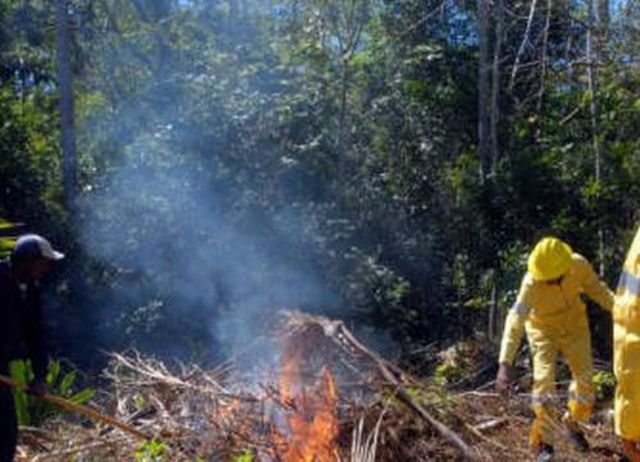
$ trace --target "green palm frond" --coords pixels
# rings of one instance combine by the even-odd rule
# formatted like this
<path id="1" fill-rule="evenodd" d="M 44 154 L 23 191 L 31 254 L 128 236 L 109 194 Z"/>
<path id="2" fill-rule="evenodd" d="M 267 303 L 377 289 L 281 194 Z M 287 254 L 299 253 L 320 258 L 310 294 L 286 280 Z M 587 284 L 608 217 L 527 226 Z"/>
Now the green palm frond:
<path id="1" fill-rule="evenodd" d="M 0 218 L 0 258 L 4 258 L 9 255 L 15 244 L 17 237 L 18 231 L 23 225 L 20 223 L 14 223 Z"/>

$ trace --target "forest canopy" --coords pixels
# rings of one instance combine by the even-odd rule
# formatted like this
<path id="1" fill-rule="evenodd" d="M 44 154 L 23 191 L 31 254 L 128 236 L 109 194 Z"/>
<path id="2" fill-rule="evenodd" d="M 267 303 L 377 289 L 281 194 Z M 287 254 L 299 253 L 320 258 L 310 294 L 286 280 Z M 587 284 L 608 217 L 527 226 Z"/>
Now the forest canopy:
<path id="1" fill-rule="evenodd" d="M 623 256 L 636 227 L 640 180 L 640 74 L 637 61 L 640 27 L 640 3 L 602 0 L 556 2 L 520 1 L 250 0 L 77 0 L 52 2 L 32 0 L 0 3 L 0 216 L 49 237 L 70 255 L 47 297 L 56 352 L 88 365 L 103 351 L 131 347 L 186 358 L 223 357 L 248 341 L 278 308 L 295 308 L 334 315 L 396 353 L 433 342 L 446 344 L 473 336 L 498 342 L 505 311 L 513 303 L 531 246 L 543 235 L 557 235 L 592 262 L 605 281 L 615 287 Z M 610 355 L 610 325 L 605 315 L 594 313 L 595 348 L 601 357 Z"/>

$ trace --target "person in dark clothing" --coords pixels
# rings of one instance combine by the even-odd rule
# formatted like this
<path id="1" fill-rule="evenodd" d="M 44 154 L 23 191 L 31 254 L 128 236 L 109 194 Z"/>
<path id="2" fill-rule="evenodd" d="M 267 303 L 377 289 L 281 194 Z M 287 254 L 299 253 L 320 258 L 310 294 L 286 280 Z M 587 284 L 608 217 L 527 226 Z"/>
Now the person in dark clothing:
<path id="1" fill-rule="evenodd" d="M 47 355 L 44 342 L 42 312 L 39 282 L 52 268 L 55 261 L 63 259 L 64 255 L 54 250 L 46 239 L 33 233 L 19 237 L 9 259 L 0 260 L 0 374 L 8 375 L 10 362 L 17 358 L 28 357 L 31 361 L 35 379 L 29 390 L 35 394 L 42 394 L 46 392 L 45 378 L 47 365 Z M 12 392 L 9 387 L 0 385 L 0 462 L 12 462 L 16 451 L 18 433 L 17 422 Z"/>

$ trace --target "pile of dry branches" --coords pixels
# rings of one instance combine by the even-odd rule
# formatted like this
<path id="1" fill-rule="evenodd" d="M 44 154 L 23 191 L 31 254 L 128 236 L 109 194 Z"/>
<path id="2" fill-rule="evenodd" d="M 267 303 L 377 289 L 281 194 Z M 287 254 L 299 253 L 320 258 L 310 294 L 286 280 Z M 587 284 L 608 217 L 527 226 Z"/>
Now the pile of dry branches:
<path id="1" fill-rule="evenodd" d="M 340 321 L 288 312 L 277 335 L 280 364 L 293 354 L 305 361 L 298 367 L 301 396 L 284 397 L 281 388 L 283 370 L 265 371 L 262 377 L 244 375 L 232 361 L 208 372 L 192 365 L 170 370 L 161 362 L 136 353 L 114 354 L 106 375 L 110 382 L 109 390 L 92 405 L 154 439 L 145 442 L 114 428 L 62 414 L 46 423 L 44 428 L 22 428 L 18 461 L 82 460 L 87 461 L 117 460 L 168 461 L 287 461 L 287 443 L 296 437 L 287 426 L 288 416 L 301 412 L 303 393 L 322 394 L 318 386 L 322 369 L 328 366 L 335 377 L 338 393 L 334 409 L 337 423 L 334 459 L 354 462 L 443 460 L 487 460 L 519 461 L 528 460 L 527 437 L 530 420 L 527 395 L 521 394 L 505 399 L 486 386 L 469 391 L 455 393 L 412 377 L 364 346 Z M 557 447 L 565 460 L 618 460 L 609 421 L 587 427 L 587 436 L 596 449 L 588 456 L 573 452 L 565 441 L 559 427 Z M 311 458 L 309 462 L 330 462 Z"/>

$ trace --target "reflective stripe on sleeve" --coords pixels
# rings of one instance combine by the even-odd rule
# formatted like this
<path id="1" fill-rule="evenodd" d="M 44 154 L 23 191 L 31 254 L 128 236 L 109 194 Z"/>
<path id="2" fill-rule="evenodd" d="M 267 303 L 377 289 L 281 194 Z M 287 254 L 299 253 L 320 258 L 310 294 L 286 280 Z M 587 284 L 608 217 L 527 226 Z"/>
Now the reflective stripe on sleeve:
<path id="1" fill-rule="evenodd" d="M 640 277 L 636 276 L 625 270 L 624 270 L 621 275 L 618 286 L 618 291 L 626 292 L 637 297 L 640 297 Z"/>
<path id="2" fill-rule="evenodd" d="M 595 395 L 591 394 L 581 394 L 573 392 L 569 392 L 569 399 L 582 404 L 594 404 L 595 402 Z"/>
<path id="3" fill-rule="evenodd" d="M 529 308 L 526 304 L 519 302 L 517 302 L 510 308 L 516 312 L 516 313 L 525 315 L 529 313 L 530 309 Z"/>
<path id="4" fill-rule="evenodd" d="M 540 395 L 534 393 L 531 399 L 532 405 L 548 405 L 553 403 L 553 402 L 556 398 L 556 396 L 552 394 L 544 394 Z"/>

